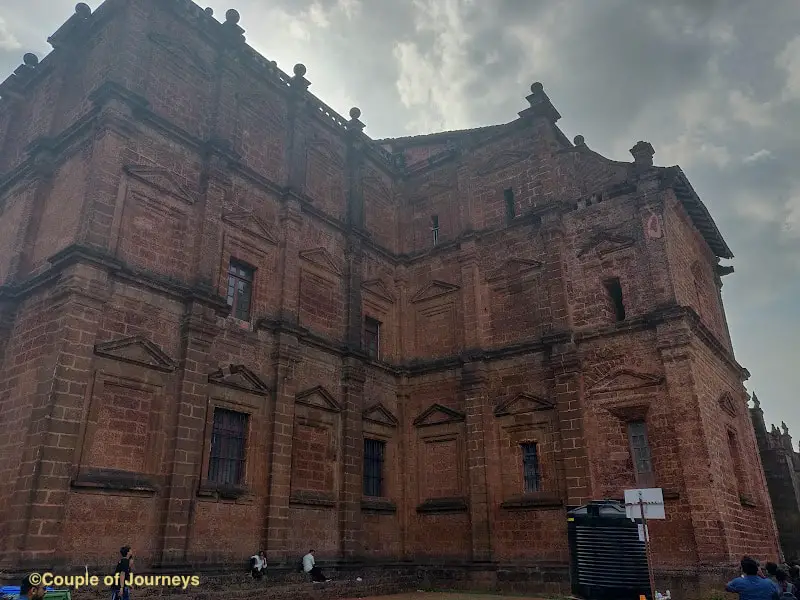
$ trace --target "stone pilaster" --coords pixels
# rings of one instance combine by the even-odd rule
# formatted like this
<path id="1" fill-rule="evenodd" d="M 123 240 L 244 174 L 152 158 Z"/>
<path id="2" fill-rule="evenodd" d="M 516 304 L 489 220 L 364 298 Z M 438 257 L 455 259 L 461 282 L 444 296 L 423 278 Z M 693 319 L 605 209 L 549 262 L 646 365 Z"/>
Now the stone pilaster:
<path id="1" fill-rule="evenodd" d="M 343 364 L 342 387 L 343 410 L 341 414 L 342 436 L 342 476 L 339 503 L 340 552 L 343 559 L 353 559 L 363 555 L 363 532 L 361 514 L 363 455 L 362 413 L 364 405 L 364 386 L 366 379 L 365 369 L 361 361 L 353 357 L 346 357 Z"/>
<path id="2" fill-rule="evenodd" d="M 294 76 L 291 80 L 291 95 L 288 110 L 288 124 L 286 134 L 287 185 L 290 192 L 299 193 L 304 187 L 306 173 L 305 146 L 300 125 L 302 120 L 297 118 L 301 116 L 306 105 L 307 90 L 310 83 L 304 76 L 306 72 L 306 67 L 300 63 L 294 66 Z"/>
<path id="3" fill-rule="evenodd" d="M 541 234 L 545 251 L 542 269 L 543 269 L 542 281 L 547 287 L 547 292 L 549 301 L 544 308 L 549 308 L 549 315 L 542 315 L 546 323 L 549 318 L 549 331 L 565 331 L 569 329 L 569 304 L 567 300 L 563 257 L 565 252 L 564 235 L 564 226 L 560 214 L 556 211 L 550 211 L 542 214 L 542 223 Z"/>
<path id="4" fill-rule="evenodd" d="M 461 243 L 460 251 L 458 256 L 461 268 L 461 275 L 463 310 L 463 323 L 464 347 L 468 352 L 483 347 L 483 331 L 482 322 L 483 308 L 477 251 L 477 246 L 474 238 Z"/>
<path id="5" fill-rule="evenodd" d="M 467 477 L 469 488 L 469 501 L 472 547 L 472 561 L 488 561 L 492 559 L 492 545 L 487 475 L 486 440 L 487 414 L 490 413 L 487 385 L 487 366 L 481 362 L 469 362 L 462 367 L 460 386 L 464 398 L 466 417 Z"/>
<path id="6" fill-rule="evenodd" d="M 408 538 L 409 526 L 409 512 L 411 508 L 411 492 L 408 483 L 410 477 L 408 471 L 411 467 L 409 463 L 409 454 L 411 416 L 408 409 L 410 397 L 408 390 L 408 378 L 405 374 L 398 378 L 397 404 L 398 432 L 398 447 L 399 455 L 398 460 L 400 472 L 401 490 L 400 504 L 398 511 L 401 541 L 401 556 L 403 560 L 411 560 L 410 546 Z"/>
<path id="7" fill-rule="evenodd" d="M 293 196 L 286 196 L 281 215 L 283 237 L 281 241 L 281 247 L 282 253 L 280 271 L 280 280 L 282 288 L 280 311 L 281 320 L 291 323 L 296 323 L 298 318 L 298 304 L 300 271 L 299 254 L 299 245 L 300 229 L 302 220 L 300 204 Z"/>
<path id="8" fill-rule="evenodd" d="M 294 416 L 296 395 L 298 390 L 295 375 L 295 367 L 300 357 L 297 337 L 286 333 L 279 333 L 276 337 L 272 359 L 275 365 L 275 407 L 273 417 L 272 457 L 269 484 L 266 528 L 266 552 L 269 560 L 287 560 L 288 531 L 291 524 L 289 518 L 289 506 Z"/>
<path id="9" fill-rule="evenodd" d="M 729 555 L 726 536 L 723 529 L 716 490 L 708 483 L 715 479 L 710 470 L 711 456 L 706 440 L 707 436 L 703 426 L 703 420 L 692 367 L 691 341 L 692 335 L 688 325 L 682 321 L 672 321 L 657 327 L 658 347 L 664 367 L 667 391 L 667 402 L 672 416 L 670 421 L 676 424 L 672 431 L 680 462 L 683 483 L 686 488 L 680 492 L 690 517 L 699 563 L 704 564 L 727 562 Z"/>
<path id="10" fill-rule="evenodd" d="M 590 458 L 585 437 L 583 420 L 584 410 L 580 361 L 573 344 L 565 343 L 555 345 L 548 360 L 554 383 L 554 394 L 558 415 L 558 427 L 561 444 L 561 467 L 563 471 L 563 484 L 566 495 L 566 505 L 571 506 L 579 506 L 592 499 L 592 490 L 589 465 Z"/>
<path id="11" fill-rule="evenodd" d="M 11 517 L 8 541 L 12 559 L 20 565 L 48 566 L 59 549 L 75 454 L 83 423 L 85 398 L 91 377 L 91 367 L 96 334 L 109 290 L 106 270 L 78 261 L 64 270 L 43 308 L 41 326 L 43 344 L 50 338 L 52 345 L 36 348 L 42 355 L 37 369 L 35 393 L 30 396 L 31 410 L 27 432 L 18 432 L 24 439 L 25 450 L 22 457 L 11 505 L 6 514 Z"/>
<path id="12" fill-rule="evenodd" d="M 170 431 L 172 438 L 169 442 L 169 474 L 166 492 L 160 554 L 160 565 L 186 564 L 193 514 L 198 492 L 203 458 L 204 442 L 203 438 L 205 427 L 201 415 L 205 415 L 208 405 L 208 375 L 216 369 L 211 357 L 212 344 L 219 331 L 216 320 L 217 314 L 214 309 L 195 301 L 189 301 L 186 307 L 182 325 L 182 352 L 178 374 L 179 378 L 176 411 Z"/>

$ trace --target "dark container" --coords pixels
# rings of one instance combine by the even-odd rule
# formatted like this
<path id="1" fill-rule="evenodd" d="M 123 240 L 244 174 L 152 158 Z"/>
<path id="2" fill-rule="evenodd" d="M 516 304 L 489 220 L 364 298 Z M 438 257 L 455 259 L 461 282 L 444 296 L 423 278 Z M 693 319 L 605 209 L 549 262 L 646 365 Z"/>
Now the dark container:
<path id="1" fill-rule="evenodd" d="M 641 594 L 652 600 L 650 587 L 645 542 L 639 540 L 638 526 L 626 516 L 624 503 L 606 500 L 591 502 L 568 512 L 568 537 L 570 553 L 570 570 L 572 594 L 588 600 L 639 600 Z"/>

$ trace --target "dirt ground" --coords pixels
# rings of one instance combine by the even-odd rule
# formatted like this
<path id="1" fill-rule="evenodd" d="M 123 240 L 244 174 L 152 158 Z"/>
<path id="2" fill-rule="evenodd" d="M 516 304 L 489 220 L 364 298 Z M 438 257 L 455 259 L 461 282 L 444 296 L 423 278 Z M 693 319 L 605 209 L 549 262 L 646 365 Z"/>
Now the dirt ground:
<path id="1" fill-rule="evenodd" d="M 362 600 L 508 600 L 512 598 L 515 600 L 542 600 L 534 596 L 506 596 L 489 594 L 471 593 L 447 592 L 414 592 L 359 599 Z"/>

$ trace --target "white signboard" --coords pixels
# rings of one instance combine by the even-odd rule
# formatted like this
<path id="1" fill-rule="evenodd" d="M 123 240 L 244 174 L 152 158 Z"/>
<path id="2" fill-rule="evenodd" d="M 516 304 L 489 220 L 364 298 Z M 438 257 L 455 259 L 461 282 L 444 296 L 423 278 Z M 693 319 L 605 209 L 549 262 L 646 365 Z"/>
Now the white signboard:
<path id="1" fill-rule="evenodd" d="M 642 519 L 642 507 L 644 510 L 644 517 L 649 520 L 663 520 L 666 519 L 662 488 L 652 488 L 650 489 L 641 489 L 625 490 L 624 494 L 626 510 L 626 514 L 630 519 L 637 520 Z"/>

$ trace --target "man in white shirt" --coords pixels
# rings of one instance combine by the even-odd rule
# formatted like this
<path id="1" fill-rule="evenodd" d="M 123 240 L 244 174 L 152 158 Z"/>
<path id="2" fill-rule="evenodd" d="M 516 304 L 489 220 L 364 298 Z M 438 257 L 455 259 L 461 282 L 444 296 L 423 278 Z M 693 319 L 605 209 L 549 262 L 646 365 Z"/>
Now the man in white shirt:
<path id="1" fill-rule="evenodd" d="M 262 549 L 258 554 L 252 556 L 250 560 L 251 568 L 251 574 L 254 579 L 261 579 L 263 575 L 266 568 L 266 558 L 265 553 Z"/>
<path id="2" fill-rule="evenodd" d="M 315 560 L 314 556 L 315 550 L 311 549 L 303 558 L 303 571 L 308 574 L 314 582 L 318 582 L 331 581 L 324 576 L 319 567 L 315 566 Z"/>

